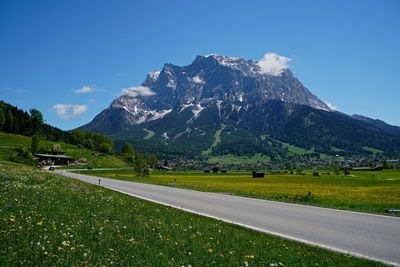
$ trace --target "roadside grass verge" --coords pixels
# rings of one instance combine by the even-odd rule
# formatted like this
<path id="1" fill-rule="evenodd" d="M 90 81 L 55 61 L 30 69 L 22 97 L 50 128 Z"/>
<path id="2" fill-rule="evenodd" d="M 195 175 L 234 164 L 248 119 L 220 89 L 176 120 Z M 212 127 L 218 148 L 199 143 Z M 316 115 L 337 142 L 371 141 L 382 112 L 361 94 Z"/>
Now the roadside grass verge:
<path id="1" fill-rule="evenodd" d="M 22 165 L 0 161 L 0 266 L 145 266 L 281 266 L 384 266 L 379 263 L 361 259 L 261 233 L 212 219 L 195 215 L 171 208 L 141 200 L 94 185 L 92 185 Z"/>
<path id="2" fill-rule="evenodd" d="M 386 209 L 400 209 L 400 170 L 386 170 L 379 172 L 362 171 L 354 172 L 350 175 L 333 175 L 323 174 L 314 177 L 309 170 L 305 175 L 287 174 L 266 174 L 266 178 L 258 179 L 253 179 L 249 173 L 207 174 L 199 172 L 152 172 L 150 177 L 138 177 L 130 170 L 119 170 L 109 171 L 90 171 L 84 173 L 115 179 L 172 186 L 175 178 L 177 187 L 192 189 L 202 191 L 218 192 L 250 197 L 318 206 L 341 209 L 383 214 Z"/>

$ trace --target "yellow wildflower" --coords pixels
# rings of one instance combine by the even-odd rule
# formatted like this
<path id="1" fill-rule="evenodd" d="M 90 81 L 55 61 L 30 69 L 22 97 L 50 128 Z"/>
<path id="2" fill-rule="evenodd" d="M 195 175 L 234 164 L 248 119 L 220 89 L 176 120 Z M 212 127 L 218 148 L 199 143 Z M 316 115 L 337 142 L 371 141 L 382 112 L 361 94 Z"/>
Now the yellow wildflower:
<path id="1" fill-rule="evenodd" d="M 43 221 L 39 221 L 38 223 L 37 221 L 37 225 L 41 226 L 43 223 Z"/>
<path id="2" fill-rule="evenodd" d="M 11 222 L 14 222 L 16 217 L 13 215 L 11 215 L 9 219 Z"/>

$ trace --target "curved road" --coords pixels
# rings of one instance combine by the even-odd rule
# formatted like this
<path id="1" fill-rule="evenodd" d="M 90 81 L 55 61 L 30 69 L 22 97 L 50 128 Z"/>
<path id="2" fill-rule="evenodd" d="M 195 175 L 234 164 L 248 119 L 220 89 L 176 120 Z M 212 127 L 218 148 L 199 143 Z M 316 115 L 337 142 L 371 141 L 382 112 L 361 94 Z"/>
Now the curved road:
<path id="1" fill-rule="evenodd" d="M 101 185 L 107 188 L 150 201 L 174 207 L 243 226 L 263 232 L 341 252 L 348 253 L 358 257 L 368 258 L 393 265 L 400 266 L 400 218 L 316 207 L 285 203 L 256 199 L 213 193 L 195 191 L 155 185 L 101 178 Z M 99 177 L 89 176 L 57 169 L 57 173 L 86 182 L 98 184 Z"/>

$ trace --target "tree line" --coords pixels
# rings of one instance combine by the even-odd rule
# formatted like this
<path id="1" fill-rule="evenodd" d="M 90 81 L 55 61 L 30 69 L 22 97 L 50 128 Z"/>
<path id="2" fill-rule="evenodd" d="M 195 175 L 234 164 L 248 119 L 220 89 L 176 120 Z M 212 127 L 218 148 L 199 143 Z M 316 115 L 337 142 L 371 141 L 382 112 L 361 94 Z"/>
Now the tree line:
<path id="1" fill-rule="evenodd" d="M 43 115 L 40 111 L 34 108 L 30 109 L 29 112 L 22 110 L 17 107 L 4 102 L 5 101 L 0 101 L 0 131 L 15 134 L 20 134 L 26 136 L 30 136 L 37 135 L 45 139 L 52 141 L 62 141 L 70 144 L 70 134 L 67 132 L 54 127 L 44 123 Z"/>
<path id="2" fill-rule="evenodd" d="M 145 155 L 137 152 L 133 149 L 133 146 L 129 143 L 125 143 L 122 148 L 121 150 L 121 154 L 120 155 L 122 159 L 130 165 L 133 166 L 137 176 L 148 176 L 149 174 L 150 168 L 154 168 L 158 166 L 159 162 L 159 161 L 156 155 L 154 154 Z"/>

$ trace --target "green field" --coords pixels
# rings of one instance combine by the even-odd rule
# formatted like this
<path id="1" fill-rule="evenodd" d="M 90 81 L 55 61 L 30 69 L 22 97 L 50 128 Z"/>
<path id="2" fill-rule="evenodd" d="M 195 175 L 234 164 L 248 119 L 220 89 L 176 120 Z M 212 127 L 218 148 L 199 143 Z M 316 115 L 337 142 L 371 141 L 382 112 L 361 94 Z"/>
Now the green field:
<path id="1" fill-rule="evenodd" d="M 220 156 L 209 156 L 207 160 L 208 163 L 215 164 L 217 163 L 223 165 L 227 165 L 234 164 L 238 165 L 243 164 L 250 164 L 265 163 L 271 161 L 270 157 L 263 155 L 258 153 L 252 156 L 238 156 L 230 154 L 228 154 Z"/>
<path id="2" fill-rule="evenodd" d="M 93 167 L 105 167 L 116 168 L 125 167 L 128 165 L 123 161 L 115 156 L 109 155 L 94 155 L 93 152 L 84 148 L 79 148 L 74 145 L 68 144 L 61 142 L 57 142 L 62 148 L 66 155 L 70 156 L 76 160 L 84 158 L 87 160 L 87 165 Z M 29 147 L 31 143 L 31 138 L 25 136 L 0 132 L 0 159 L 7 160 L 9 156 L 12 152 L 14 148 L 19 145 L 22 145 L 26 147 Z M 41 147 L 50 147 L 54 144 L 56 144 L 56 142 L 43 140 L 39 143 Z"/>
<path id="3" fill-rule="evenodd" d="M 309 171 L 305 175 L 287 174 L 267 174 L 266 178 L 252 179 L 250 173 L 206 174 L 199 172 L 186 173 L 182 172 L 152 172 L 150 177 L 136 177 L 132 170 L 117 170 L 113 171 L 89 171 L 90 174 L 117 179 L 164 185 L 171 186 L 175 178 L 178 187 L 204 191 L 227 193 L 236 195 L 290 202 L 319 206 L 376 213 L 382 213 L 389 208 L 400 209 L 400 170 L 386 170 L 378 172 L 365 171 L 361 172 L 353 172 L 349 175 L 332 175 L 325 174 L 315 177 Z"/>
<path id="4" fill-rule="evenodd" d="M 177 266 L 326 266 L 381 266 L 379 263 L 368 261 L 283 239 L 222 222 L 141 200 L 97 186 L 88 184 L 22 165 L 0 161 L 0 266 Z"/>

